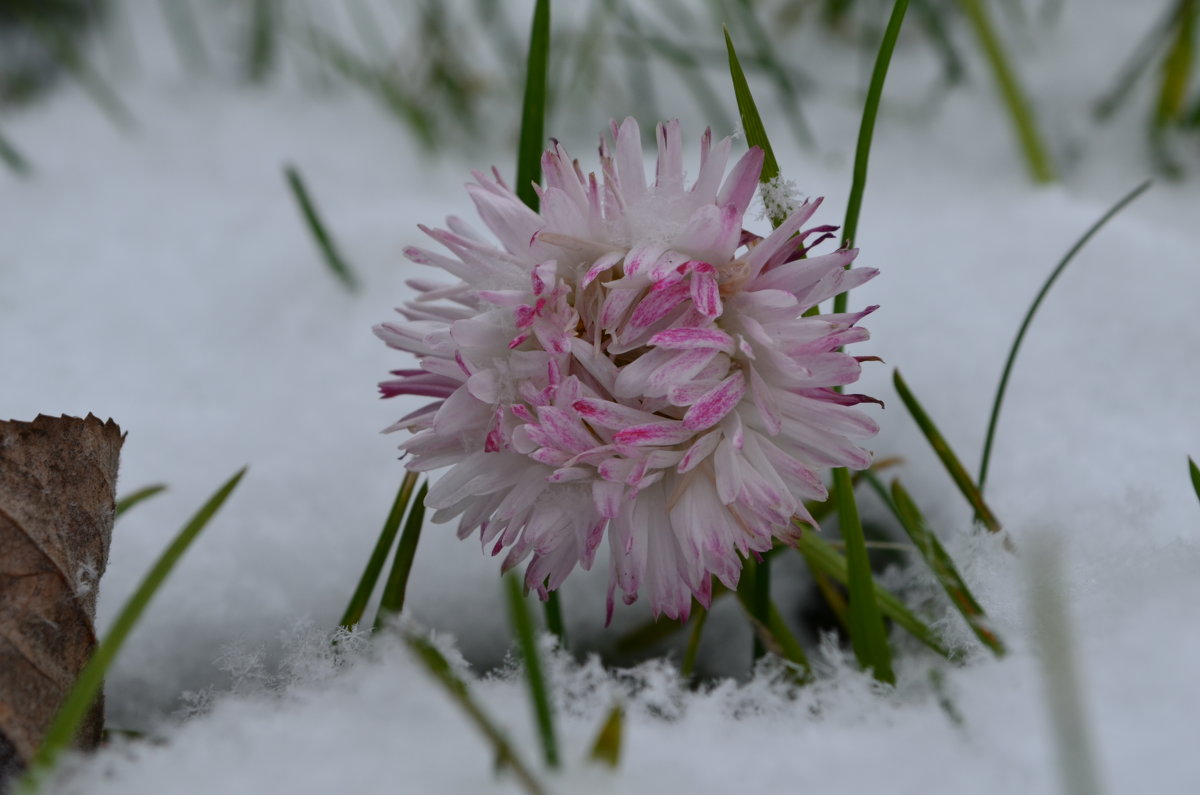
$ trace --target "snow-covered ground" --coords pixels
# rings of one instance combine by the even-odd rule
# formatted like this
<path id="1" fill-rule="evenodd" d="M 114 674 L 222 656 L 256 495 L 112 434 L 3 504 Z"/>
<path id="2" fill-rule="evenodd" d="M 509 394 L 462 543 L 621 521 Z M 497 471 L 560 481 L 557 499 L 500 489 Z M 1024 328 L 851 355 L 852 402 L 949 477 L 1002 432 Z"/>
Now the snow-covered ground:
<path id="1" fill-rule="evenodd" d="M 420 241 L 417 225 L 471 210 L 462 186 L 470 168 L 511 167 L 513 146 L 506 136 L 487 149 L 430 158 L 375 104 L 355 92 L 312 92 L 291 81 L 261 89 L 181 76 L 159 24 L 137 24 L 142 72 L 119 83 L 139 129 L 122 135 L 70 84 L 4 120 L 4 132 L 35 165 L 32 180 L 0 174 L 0 415 L 27 420 L 39 413 L 111 416 L 127 431 L 119 491 L 164 481 L 171 489 L 119 520 L 98 610 L 105 626 L 183 520 L 232 472 L 249 462 L 245 481 L 172 576 L 125 649 L 107 686 L 110 726 L 156 731 L 163 743 L 117 745 L 73 766 L 61 792 L 121 793 L 401 791 L 434 792 L 517 791 L 510 777 L 495 778 L 487 745 L 394 638 L 385 637 L 348 666 L 333 666 L 323 632 L 338 621 L 402 475 L 393 438 L 377 434 L 405 409 L 376 398 L 374 383 L 401 363 L 369 331 L 408 295 L 403 247 Z M 906 458 L 898 472 L 956 557 L 1013 653 L 999 662 L 979 651 L 962 667 L 947 667 L 901 641 L 898 687 L 881 693 L 832 647 L 825 646 L 823 679 L 791 699 L 770 670 L 694 694 L 661 662 L 621 678 L 557 657 L 553 667 L 567 769 L 545 779 L 554 791 L 715 792 L 837 786 L 847 792 L 1060 792 L 1033 614 L 1028 563 L 971 532 L 970 514 L 896 397 L 889 378 L 897 366 L 969 464 L 976 463 L 995 381 L 1019 319 L 1051 266 L 1109 205 L 1150 173 L 1135 107 L 1111 127 L 1094 127 L 1086 109 L 1162 4 L 1074 1 L 1055 27 L 1018 37 L 1019 62 L 1065 175 L 1059 186 L 1032 187 L 983 68 L 970 85 L 930 99 L 936 63 L 914 40 L 898 51 L 877 132 L 858 244 L 881 276 L 852 296 L 852 306 L 879 303 L 868 347 L 888 363 L 869 365 L 860 389 L 887 402 L 874 451 Z M 1188 629 L 1200 600 L 1200 509 L 1186 476 L 1186 455 L 1200 456 L 1197 295 L 1200 288 L 1200 175 L 1185 183 L 1160 183 L 1101 232 L 1057 285 L 1034 325 L 1011 384 L 989 483 L 990 502 L 1026 555 L 1053 548 L 1100 776 L 1109 792 L 1188 792 L 1200 785 L 1197 730 L 1200 636 Z M 501 661 L 509 642 L 496 561 L 443 526 L 426 527 L 409 590 L 408 617 L 443 633 L 480 672 Z M 840 224 L 868 61 L 814 33 L 795 42 L 820 86 L 804 107 L 820 143 L 807 151 L 776 135 L 780 164 L 803 193 L 829 197 L 818 219 Z M 602 630 L 605 565 L 573 576 L 562 595 L 574 648 L 605 645 L 647 613 L 620 607 L 613 629 Z M 297 165 L 366 289 L 349 296 L 326 271 L 284 185 L 283 164 Z M 522 682 L 504 676 L 474 680 L 476 691 L 531 761 L 539 756 Z M 700 651 L 716 670 L 745 670 L 750 636 L 730 605 L 721 605 Z M 621 768 L 606 773 L 581 762 L 595 729 L 616 699 L 629 710 Z M 597 109 L 588 135 L 551 129 L 588 168 L 608 109 Z M 687 102 L 662 110 L 682 117 L 690 148 L 706 123 Z M 969 646 L 968 634 L 945 609 L 949 639 Z M 797 591 L 783 568 L 774 580 L 781 596 Z M 919 568 L 889 581 L 923 587 Z M 942 695 L 929 683 L 932 668 L 944 674 Z"/>

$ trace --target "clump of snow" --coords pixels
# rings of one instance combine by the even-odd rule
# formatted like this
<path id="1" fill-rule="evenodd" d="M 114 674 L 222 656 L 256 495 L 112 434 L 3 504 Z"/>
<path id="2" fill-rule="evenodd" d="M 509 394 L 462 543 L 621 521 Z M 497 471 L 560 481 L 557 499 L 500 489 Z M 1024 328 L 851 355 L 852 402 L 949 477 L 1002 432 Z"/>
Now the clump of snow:
<path id="1" fill-rule="evenodd" d="M 119 84 L 140 125 L 136 136 L 121 135 L 72 85 L 6 120 L 4 132 L 37 169 L 27 182 L 0 171 L 0 350 L 5 415 L 28 419 L 38 413 L 113 416 L 129 433 L 122 460 L 121 490 L 164 481 L 171 489 L 119 519 L 97 611 L 103 628 L 175 531 L 223 479 L 249 461 L 249 474 L 164 587 L 127 645 L 107 686 L 111 726 L 152 731 L 163 743 L 122 743 L 73 764 L 59 791 L 96 793 L 372 791 L 404 781 L 418 791 L 519 791 L 510 777 L 495 778 L 488 746 L 390 633 L 358 651 L 359 636 L 328 644 L 403 474 L 392 438 L 377 434 L 406 408 L 376 400 L 373 384 L 397 363 L 368 329 L 410 294 L 404 279 L 429 275 L 401 255 L 421 238 L 415 224 L 470 211 L 461 185 L 470 169 L 512 163 L 509 141 L 444 162 L 420 150 L 378 106 L 354 94 L 313 94 L 289 83 L 255 92 L 181 78 L 160 27 L 156 39 L 142 29 L 144 76 Z M 1107 129 L 1087 122 L 1087 101 L 1109 85 L 1113 58 L 1154 16 L 1137 3 L 1066 4 L 1062 22 L 1018 54 L 1067 177 L 1061 186 L 1033 189 L 1025 177 L 1002 110 L 982 77 L 930 108 L 926 95 L 937 70 L 925 49 L 901 49 L 886 88 L 859 231 L 860 262 L 883 273 L 851 297 L 853 307 L 877 303 L 869 346 L 888 364 L 868 364 L 859 388 L 886 401 L 875 453 L 906 459 L 896 470 L 950 550 L 1011 651 L 1002 661 L 983 653 L 919 567 L 898 567 L 886 576 L 969 657 L 962 668 L 940 663 L 897 630 L 899 685 L 882 691 L 832 644 L 805 640 L 823 669 L 817 684 L 795 692 L 775 667 L 694 692 L 678 680 L 669 658 L 617 673 L 558 655 L 551 662 L 567 764 L 564 773 L 541 775 L 559 791 L 746 791 L 827 787 L 986 793 L 1059 791 L 1023 555 L 1042 534 L 1061 539 L 1060 582 L 1102 783 L 1111 791 L 1188 791 L 1200 777 L 1200 759 L 1192 751 L 1200 635 L 1179 631 L 1180 606 L 1200 604 L 1200 514 L 1186 474 L 1186 455 L 1200 455 L 1195 368 L 1199 184 L 1160 184 L 1111 223 L 1060 280 L 1035 322 L 1009 388 L 987 494 L 1020 553 L 972 530 L 971 515 L 889 385 L 897 366 L 970 468 L 975 466 L 996 379 L 1021 315 L 1055 261 L 1103 211 L 1147 174 L 1136 107 Z M 538 745 L 522 680 L 511 673 L 489 676 L 508 648 L 497 562 L 444 527 L 425 528 L 405 613 L 453 639 L 475 694 L 535 765 Z M 784 175 L 825 196 L 834 223 L 845 200 L 865 70 L 857 54 L 812 33 L 800 49 L 830 80 L 807 104 L 820 148 L 800 152 L 775 139 Z M 562 596 L 573 650 L 604 647 L 647 616 L 637 608 L 618 610 L 614 629 L 602 630 L 606 561 L 571 581 Z M 296 163 L 365 290 L 348 296 L 326 270 L 283 183 L 282 163 Z M 750 635 L 732 599 L 716 604 L 699 654 L 706 673 L 743 673 L 749 664 Z M 628 711 L 624 760 L 615 774 L 581 762 L 600 722 L 617 699 Z M 778 604 L 797 610 L 805 568 L 783 558 L 772 579 Z M 595 108 L 595 118 L 569 121 L 594 131 L 624 109 Z M 690 130 L 689 108 L 664 103 L 663 116 L 682 116 Z M 593 144 L 590 134 L 563 142 L 580 154 Z M 865 494 L 867 520 L 882 515 Z"/>

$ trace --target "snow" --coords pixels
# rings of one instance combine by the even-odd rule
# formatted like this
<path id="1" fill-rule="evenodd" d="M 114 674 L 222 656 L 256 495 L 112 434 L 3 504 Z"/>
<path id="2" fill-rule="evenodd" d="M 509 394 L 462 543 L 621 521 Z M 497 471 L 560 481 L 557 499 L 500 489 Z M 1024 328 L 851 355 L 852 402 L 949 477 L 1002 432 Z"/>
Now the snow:
<path id="1" fill-rule="evenodd" d="M 401 364 L 368 330 L 409 293 L 401 282 L 418 271 L 400 252 L 421 239 L 416 225 L 471 211 L 462 185 L 472 168 L 511 168 L 513 146 L 505 132 L 487 149 L 429 157 L 373 102 L 351 91 L 315 93 L 294 80 L 255 90 L 217 79 L 182 80 L 159 23 L 137 23 L 143 72 L 119 84 L 139 128 L 124 136 L 72 85 L 5 119 L 4 132 L 37 169 L 28 181 L 0 171 L 0 413 L 27 420 L 38 413 L 113 416 L 127 432 L 120 491 L 164 481 L 171 489 L 120 519 L 98 609 L 104 627 L 179 525 L 239 466 L 251 464 L 241 486 L 169 580 L 121 655 L 107 687 L 110 726 L 155 731 L 163 743 L 118 743 L 88 759 L 72 759 L 61 793 L 420 791 L 519 791 L 511 776 L 495 777 L 486 743 L 390 633 L 336 665 L 322 632 L 337 623 L 401 478 L 394 438 L 377 435 L 406 409 L 375 398 L 374 383 Z M 1032 188 L 984 72 L 935 103 L 927 97 L 937 64 L 913 41 L 898 53 L 878 125 L 860 231 L 861 262 L 883 273 L 851 297 L 853 306 L 877 303 L 869 346 L 888 363 L 869 365 L 860 390 L 884 399 L 876 455 L 906 458 L 898 473 L 953 553 L 1012 653 L 998 662 L 977 649 L 962 668 L 939 664 L 897 632 L 899 685 L 882 693 L 832 646 L 822 646 L 820 682 L 791 694 L 770 669 L 693 693 L 660 661 L 617 676 L 559 655 L 552 663 L 567 769 L 543 776 L 554 791 L 705 792 L 838 785 L 850 791 L 1034 793 L 1060 792 L 1030 590 L 1030 565 L 970 531 L 970 515 L 889 385 L 896 366 L 973 469 L 1000 366 L 1025 307 L 1060 256 L 1118 197 L 1149 175 L 1136 108 L 1105 129 L 1090 123 L 1086 103 L 1110 84 L 1115 58 L 1160 12 L 1138 3 L 1065 4 L 1063 21 L 1018 43 L 1021 68 L 1066 175 L 1059 187 Z M 1184 792 L 1200 778 L 1194 744 L 1200 638 L 1179 626 L 1200 599 L 1200 511 L 1186 475 L 1186 455 L 1200 456 L 1196 370 L 1200 182 L 1159 183 L 1101 232 L 1060 280 L 1035 322 L 1013 375 L 989 478 L 989 501 L 1025 555 L 1050 537 L 1099 774 L 1108 791 Z M 520 678 L 482 674 L 502 662 L 509 642 L 496 561 L 441 526 L 423 533 L 406 618 L 433 628 L 472 665 L 471 687 L 530 762 L 539 749 Z M 817 222 L 841 222 L 866 69 L 861 55 L 811 34 L 805 41 L 823 87 L 804 107 L 820 145 L 812 152 L 775 140 L 783 175 L 803 194 L 827 196 Z M 605 565 L 573 576 L 563 594 L 573 649 L 607 646 L 647 614 L 619 608 L 615 628 L 602 630 Z M 325 269 L 284 184 L 283 164 L 296 164 L 365 290 L 349 296 Z M 700 656 L 712 670 L 738 674 L 749 664 L 749 634 L 732 603 L 715 609 Z M 582 762 L 595 731 L 616 699 L 628 707 L 625 754 L 615 774 Z M 596 134 L 616 108 L 563 121 L 562 141 L 588 167 Z M 932 602 L 950 641 L 974 649 L 962 622 Z M 917 597 L 933 591 L 917 568 L 888 575 Z M 681 100 L 687 146 L 692 153 L 705 120 Z M 940 670 L 961 726 L 941 706 L 929 670 Z M 781 566 L 773 580 L 781 603 L 800 590 Z"/>

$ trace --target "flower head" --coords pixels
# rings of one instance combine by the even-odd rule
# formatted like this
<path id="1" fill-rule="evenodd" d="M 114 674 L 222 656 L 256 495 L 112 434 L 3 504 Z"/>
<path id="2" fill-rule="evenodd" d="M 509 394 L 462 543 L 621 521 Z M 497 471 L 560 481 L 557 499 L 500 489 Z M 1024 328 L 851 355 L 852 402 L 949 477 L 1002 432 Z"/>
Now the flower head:
<path id="1" fill-rule="evenodd" d="M 408 259 L 446 271 L 454 281 L 412 280 L 419 297 L 398 309 L 405 321 L 380 324 L 374 332 L 390 346 L 417 356 L 419 369 L 398 370 L 380 386 L 383 396 L 420 395 L 436 399 L 388 428 L 415 432 L 402 446 L 414 471 L 449 468 L 427 495 L 437 523 L 457 517 L 460 538 L 478 532 L 493 555 L 507 549 L 505 571 L 529 559 L 524 582 L 543 596 L 560 585 L 577 564 L 589 569 L 606 534 L 610 550 L 609 618 L 616 587 L 628 604 L 647 591 L 655 614 L 686 618 L 693 596 L 707 607 L 713 575 L 734 589 L 743 558 L 797 538 L 793 518 L 813 523 L 803 501 L 828 496 L 817 471 L 830 467 L 866 468 L 871 455 L 851 441 L 872 436 L 878 426 L 853 405 L 874 399 L 833 390 L 858 379 L 861 362 L 839 348 L 870 336 L 856 323 L 869 312 L 804 316 L 808 309 L 877 275 L 873 268 L 848 269 L 858 250 L 845 248 L 814 257 L 812 247 L 832 236 L 833 226 L 804 227 L 821 202 L 805 202 L 765 239 L 743 229 L 743 217 L 755 193 L 764 156 L 754 147 L 725 174 L 732 141 L 703 134 L 697 178 L 686 186 L 678 121 L 659 125 L 657 174 L 646 184 L 638 125 L 629 118 L 600 145 L 601 177 L 585 173 L 558 143 L 543 155 L 539 213 L 528 209 L 499 177 L 477 174 L 468 191 L 495 243 L 452 216 L 446 230 L 421 228 L 450 254 L 409 248 Z"/>

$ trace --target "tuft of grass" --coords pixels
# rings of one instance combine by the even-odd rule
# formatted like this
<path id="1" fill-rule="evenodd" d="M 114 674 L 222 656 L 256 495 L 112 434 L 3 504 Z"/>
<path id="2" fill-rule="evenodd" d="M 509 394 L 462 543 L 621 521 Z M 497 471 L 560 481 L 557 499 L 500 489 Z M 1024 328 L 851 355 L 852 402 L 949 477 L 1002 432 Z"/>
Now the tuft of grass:
<path id="1" fill-rule="evenodd" d="M 403 528 L 391 569 L 384 587 L 375 624 L 377 630 L 390 615 L 397 615 L 402 611 L 405 601 L 407 584 L 411 571 L 424 520 L 424 502 L 428 489 L 428 481 L 422 485 L 413 501 Z"/>
<path id="2" fill-rule="evenodd" d="M 302 178 L 295 166 L 288 164 L 284 170 L 286 179 L 311 233 L 322 253 L 326 264 L 334 275 L 348 291 L 355 292 L 359 286 L 358 280 L 344 260 L 321 218 Z"/>
<path id="3" fill-rule="evenodd" d="M 894 373 L 893 382 L 901 399 L 944 467 L 963 495 L 975 510 L 977 519 L 991 532 L 998 533 L 1002 531 L 1001 525 L 984 500 L 980 490 L 935 424 L 911 391 L 897 369 Z"/>
<path id="4" fill-rule="evenodd" d="M 487 715 L 473 698 L 465 681 L 455 673 L 450 663 L 437 647 L 427 639 L 407 632 L 404 637 L 406 643 L 418 661 L 462 709 L 491 744 L 495 753 L 497 767 L 507 767 L 512 770 L 519 783 L 529 795 L 545 795 L 545 790 L 500 729 Z"/>
<path id="5" fill-rule="evenodd" d="M 541 158 L 545 136 L 544 131 L 546 108 L 547 78 L 550 44 L 550 0 L 537 0 L 532 19 L 521 127 L 518 148 L 517 170 L 515 191 L 524 204 L 534 211 L 538 211 L 538 196 L 533 186 L 541 180 Z"/>
<path id="6" fill-rule="evenodd" d="M 1128 193 L 1116 203 L 1089 228 L 1072 246 L 1049 275 L 1031 304 L 1024 317 L 1009 351 L 993 401 L 979 469 L 978 490 L 982 494 L 986 481 L 999 417 L 1010 376 L 1022 343 L 1035 315 L 1051 288 L 1075 256 L 1090 240 L 1110 220 L 1151 186 L 1153 180 L 1147 180 Z"/>
<path id="7" fill-rule="evenodd" d="M 117 616 L 105 637 L 99 644 L 64 701 L 32 760 L 26 773 L 17 785 L 17 793 L 28 795 L 39 792 L 61 753 L 70 746 L 102 688 L 105 674 L 152 599 L 182 556 L 235 489 L 248 469 L 243 467 L 212 495 L 209 499 L 187 523 L 151 568 Z"/>
<path id="8" fill-rule="evenodd" d="M 167 489 L 167 485 L 159 483 L 147 486 L 119 498 L 115 504 L 115 517 L 118 518 L 135 506 L 141 502 L 153 497 Z"/>
<path id="9" fill-rule="evenodd" d="M 614 769 L 618 767 L 620 761 L 624 719 L 624 711 L 620 704 L 616 704 L 612 708 L 597 734 L 589 753 L 589 759 Z"/>
<path id="10" fill-rule="evenodd" d="M 371 596 L 400 526 L 401 521 L 411 499 L 419 474 L 409 470 L 402 481 L 378 539 L 339 625 L 348 629 L 360 624 Z"/>
<path id="11" fill-rule="evenodd" d="M 546 763 L 549 768 L 555 769 L 559 766 L 558 745 L 548 687 L 542 668 L 533 620 L 527 608 L 523 586 L 519 577 L 514 573 L 505 577 L 510 619 L 517 642 L 529 685 L 531 700 Z"/>

